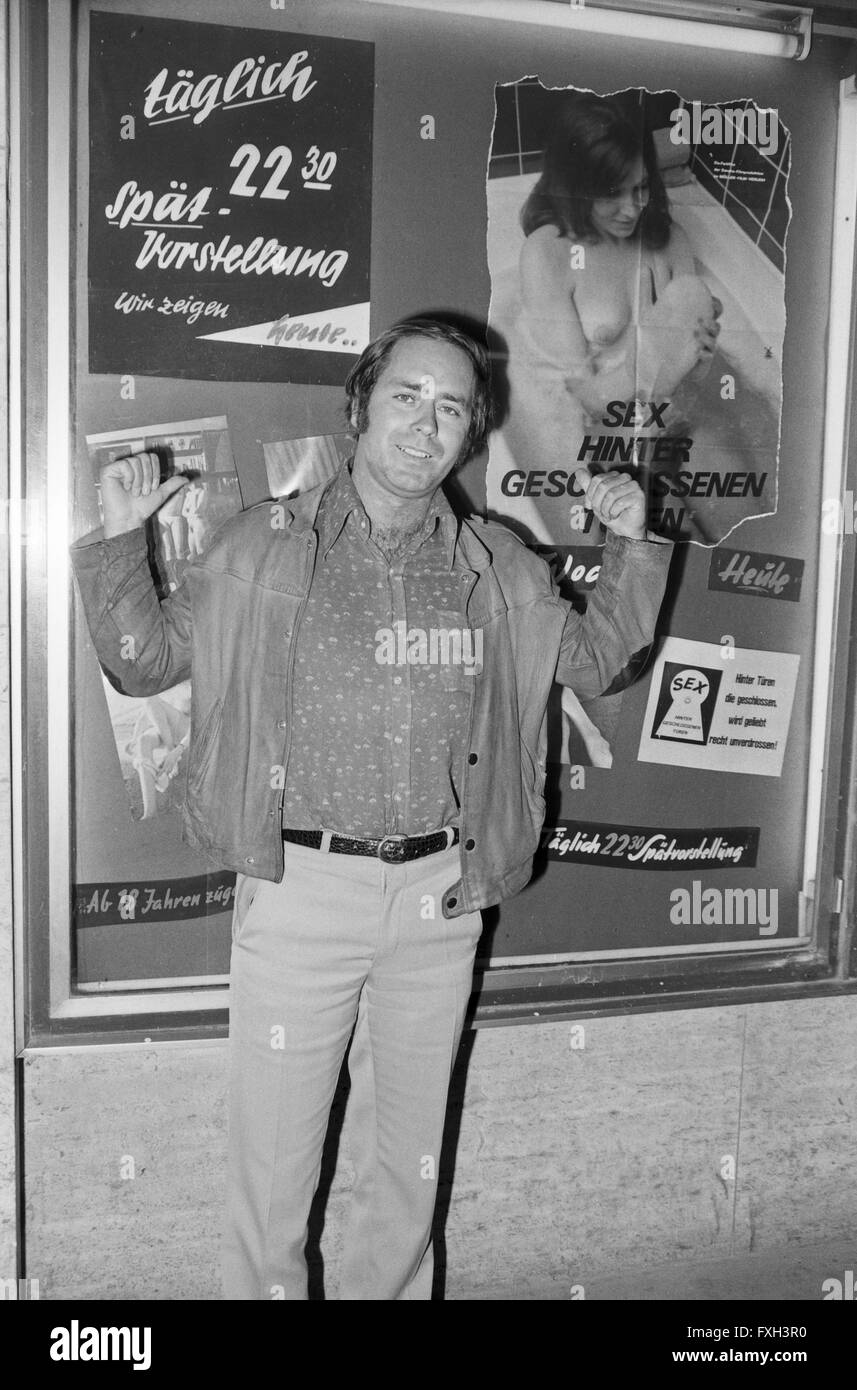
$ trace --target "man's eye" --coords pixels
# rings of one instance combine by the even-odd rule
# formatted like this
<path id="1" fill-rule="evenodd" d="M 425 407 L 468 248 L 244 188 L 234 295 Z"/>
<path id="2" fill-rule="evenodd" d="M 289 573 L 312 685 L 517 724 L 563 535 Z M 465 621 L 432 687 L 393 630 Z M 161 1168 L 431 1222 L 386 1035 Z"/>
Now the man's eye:
<path id="1" fill-rule="evenodd" d="M 459 409 L 453 405 L 445 405 L 441 407 L 442 409 L 456 417 L 459 417 L 461 413 Z"/>
<path id="2" fill-rule="evenodd" d="M 410 392 L 400 392 L 395 394 L 395 399 L 409 401 L 407 402 L 412 402 L 415 398 L 414 394 Z"/>

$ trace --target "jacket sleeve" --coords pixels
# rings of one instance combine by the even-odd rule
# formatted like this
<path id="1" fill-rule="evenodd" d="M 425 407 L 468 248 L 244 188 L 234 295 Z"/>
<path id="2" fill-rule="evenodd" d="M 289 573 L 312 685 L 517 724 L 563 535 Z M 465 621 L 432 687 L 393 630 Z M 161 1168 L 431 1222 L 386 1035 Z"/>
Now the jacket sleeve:
<path id="1" fill-rule="evenodd" d="M 138 528 L 105 540 L 98 530 L 83 537 L 71 547 L 72 563 L 90 633 L 100 664 L 115 688 L 126 695 L 147 696 L 163 692 L 191 675 L 191 608 L 186 582 L 164 599 L 159 600 L 149 565 L 145 530 Z"/>
<path id="2" fill-rule="evenodd" d="M 631 540 L 608 532 L 598 579 L 583 615 L 569 608 L 562 636 L 555 676 L 556 681 L 573 689 L 579 698 L 586 700 L 621 691 L 638 677 L 649 658 L 657 619 L 663 597 L 673 548 L 672 544 Z"/>

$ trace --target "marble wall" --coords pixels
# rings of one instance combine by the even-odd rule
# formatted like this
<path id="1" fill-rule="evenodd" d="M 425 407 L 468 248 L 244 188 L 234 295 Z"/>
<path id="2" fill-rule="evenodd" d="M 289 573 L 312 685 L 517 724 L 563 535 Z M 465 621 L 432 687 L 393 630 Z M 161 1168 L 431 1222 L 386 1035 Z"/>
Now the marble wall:
<path id="1" fill-rule="evenodd" d="M 465 1037 L 454 1089 L 440 1179 L 440 1267 L 448 1299 L 515 1300 L 585 1298 L 765 1297 L 818 1299 L 831 1260 L 857 1259 L 857 1202 L 852 1175 L 857 1134 L 857 997 L 585 1020 L 583 1040 L 568 1023 L 482 1029 Z M 225 1043 L 55 1051 L 28 1056 L 25 1069 L 25 1149 L 28 1276 L 39 1279 L 41 1298 L 210 1299 L 218 1297 L 217 1261 L 225 1146 Z M 326 1218 L 313 1265 L 313 1289 L 318 1292 L 322 1258 L 327 1295 L 335 1295 L 340 1235 L 351 1178 L 347 1111 L 337 1150 L 333 1142 L 323 1178 Z M 319 1242 L 319 1211 L 313 1220 L 313 1250 Z M 333 1130 L 342 1122 L 340 1095 Z"/>

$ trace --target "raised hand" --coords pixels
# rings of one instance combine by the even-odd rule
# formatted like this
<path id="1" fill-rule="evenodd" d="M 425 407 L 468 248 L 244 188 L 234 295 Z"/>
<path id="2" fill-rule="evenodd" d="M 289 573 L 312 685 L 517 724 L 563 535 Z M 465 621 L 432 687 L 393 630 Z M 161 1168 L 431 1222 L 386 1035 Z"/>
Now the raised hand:
<path id="1" fill-rule="evenodd" d="M 593 476 L 586 467 L 579 467 L 574 472 L 575 479 L 585 490 L 583 504 L 587 509 L 591 509 L 597 518 L 608 530 L 631 539 L 646 539 L 646 497 L 640 485 L 625 473 L 610 471 Z"/>
<path id="2" fill-rule="evenodd" d="M 115 457 L 100 469 L 101 496 L 104 522 L 103 534 L 107 538 L 138 528 L 172 496 L 187 485 L 189 480 L 181 475 L 174 475 L 161 481 L 161 462 L 156 452 L 148 451 Z"/>

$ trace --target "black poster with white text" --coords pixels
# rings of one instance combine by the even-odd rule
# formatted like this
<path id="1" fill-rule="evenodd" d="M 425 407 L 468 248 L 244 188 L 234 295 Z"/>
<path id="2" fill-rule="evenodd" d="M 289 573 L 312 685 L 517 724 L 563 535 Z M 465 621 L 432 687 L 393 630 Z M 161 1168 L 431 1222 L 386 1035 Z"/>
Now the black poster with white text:
<path id="1" fill-rule="evenodd" d="M 340 384 L 369 337 L 369 292 L 374 45 L 366 42 L 94 12 L 90 48 L 89 369 L 95 373 L 131 373 L 195 379 Z"/>

